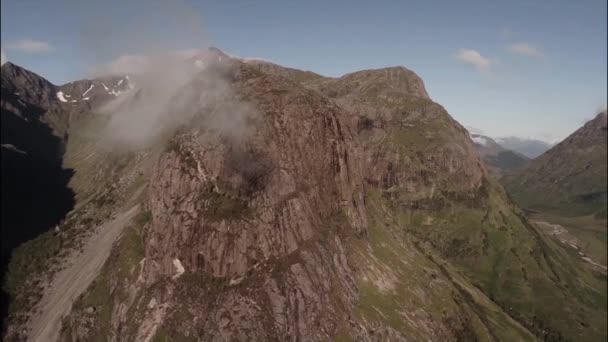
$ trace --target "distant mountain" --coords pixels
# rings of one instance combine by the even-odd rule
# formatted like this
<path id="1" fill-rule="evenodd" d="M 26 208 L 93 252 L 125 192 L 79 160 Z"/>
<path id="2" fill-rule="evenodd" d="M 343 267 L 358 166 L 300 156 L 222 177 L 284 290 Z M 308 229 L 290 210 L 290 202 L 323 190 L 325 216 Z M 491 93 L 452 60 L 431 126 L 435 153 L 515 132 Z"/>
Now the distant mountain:
<path id="1" fill-rule="evenodd" d="M 505 148 L 519 153 L 527 157 L 532 159 L 537 157 L 552 147 L 552 145 L 544 141 L 533 139 L 528 139 L 511 136 L 507 137 L 496 138 L 497 143 Z"/>
<path id="2" fill-rule="evenodd" d="M 496 177 L 499 178 L 505 174 L 510 173 L 520 168 L 524 165 L 529 162 L 529 158 L 517 152 L 506 149 L 491 138 L 480 134 L 471 134 L 471 138 L 473 141 L 478 152 L 486 167 L 486 169 Z"/>
<path id="3" fill-rule="evenodd" d="M 606 111 L 598 115 L 563 141 L 532 161 L 528 166 L 515 174 L 504 179 L 505 186 L 522 206 L 545 210 L 558 212 L 562 214 L 577 215 L 594 214 L 606 216 L 607 168 L 607 126 Z"/>

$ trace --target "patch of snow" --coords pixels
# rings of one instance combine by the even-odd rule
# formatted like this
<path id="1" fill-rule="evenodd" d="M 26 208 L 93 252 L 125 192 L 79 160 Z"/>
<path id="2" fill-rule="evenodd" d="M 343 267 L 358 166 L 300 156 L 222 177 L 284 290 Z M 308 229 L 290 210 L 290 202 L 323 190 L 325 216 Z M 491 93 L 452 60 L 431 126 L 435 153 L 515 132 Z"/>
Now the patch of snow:
<path id="1" fill-rule="evenodd" d="M 125 77 L 127 81 L 130 81 L 129 75 L 126 75 Z"/>
<path id="2" fill-rule="evenodd" d="M 480 136 L 471 136 L 472 140 L 477 144 L 484 146 L 486 146 L 488 143 L 488 139 L 484 137 Z"/>
<path id="3" fill-rule="evenodd" d="M 17 92 L 16 92 L 13 94 L 18 96 L 21 95 Z"/>
<path id="4" fill-rule="evenodd" d="M 89 99 L 89 97 L 85 97 L 81 99 L 84 100 L 88 101 Z"/>
<path id="5" fill-rule="evenodd" d="M 202 69 L 205 67 L 205 64 L 203 60 L 201 59 L 197 59 L 194 63 L 194 64 L 197 68 Z"/>
<path id="6" fill-rule="evenodd" d="M 176 274 L 171 278 L 176 279 L 182 275 L 185 271 L 185 270 L 180 260 L 176 258 L 177 259 L 173 259 L 173 264 L 176 269 Z"/>
<path id="7" fill-rule="evenodd" d="M 86 94 L 92 90 L 94 86 L 94 84 L 91 84 L 89 88 L 82 94 L 83 97 L 87 95 Z"/>
<path id="8" fill-rule="evenodd" d="M 101 83 L 105 90 L 109 92 L 109 89 L 103 82 Z"/>
<path id="9" fill-rule="evenodd" d="M 56 93 L 56 97 L 62 102 L 68 102 L 65 98 L 63 92 L 62 93 L 61 91 Z"/>
<path id="10" fill-rule="evenodd" d="M 11 144 L 2 144 L 1 147 L 4 148 L 15 151 L 15 152 L 23 154 L 27 154 L 26 152 L 18 148 Z"/>
<path id="11" fill-rule="evenodd" d="M 67 98 L 70 98 L 72 96 L 70 95 L 63 95 Z"/>
<path id="12" fill-rule="evenodd" d="M 79 101 L 76 100 L 71 100 L 72 103 L 77 102 Z"/>
<path id="13" fill-rule="evenodd" d="M 244 279 L 244 276 L 240 276 L 242 277 L 235 278 L 230 280 L 229 285 L 232 286 L 240 284 Z"/>
<path id="14" fill-rule="evenodd" d="M 153 297 L 150 301 L 148 305 L 149 310 L 150 309 L 154 309 L 152 308 L 156 307 L 157 303 L 156 299 Z"/>
<path id="15" fill-rule="evenodd" d="M 123 83 L 123 79 L 119 80 L 119 82 L 117 84 L 117 86 L 119 86 Z"/>

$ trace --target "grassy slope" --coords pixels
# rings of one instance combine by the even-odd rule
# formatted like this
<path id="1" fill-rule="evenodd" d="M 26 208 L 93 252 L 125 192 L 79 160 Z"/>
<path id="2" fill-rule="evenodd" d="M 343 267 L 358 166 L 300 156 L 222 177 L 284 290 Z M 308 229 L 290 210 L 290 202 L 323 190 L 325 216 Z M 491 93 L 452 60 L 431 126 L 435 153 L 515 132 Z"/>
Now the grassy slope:
<path id="1" fill-rule="evenodd" d="M 427 243 L 409 233 L 407 227 L 408 218 L 402 215 L 392 202 L 383 198 L 379 191 L 373 190 L 367 193 L 368 213 L 370 221 L 369 232 L 369 246 L 360 240 L 350 247 L 352 264 L 362 265 L 358 272 L 359 278 L 360 300 L 355 312 L 357 318 L 367 321 L 381 321 L 393 328 L 419 340 L 424 340 L 430 337 L 440 340 L 452 335 L 464 340 L 478 339 L 482 341 L 501 340 L 531 341 L 535 339 L 525 328 L 511 318 L 485 295 L 468 281 Z M 435 322 L 441 322 L 447 329 L 443 327 Z"/>
<path id="2" fill-rule="evenodd" d="M 80 247 L 85 237 L 89 235 L 95 227 L 110 218 L 113 212 L 127 200 L 136 201 L 140 199 L 131 197 L 145 186 L 145 173 L 154 157 L 154 151 L 142 157 L 127 153 L 108 152 L 97 145 L 100 137 L 100 129 L 103 125 L 103 119 L 97 116 L 90 116 L 72 125 L 64 159 L 64 167 L 74 169 L 75 173 L 69 184 L 76 194 L 76 206 L 67 216 L 65 221 L 59 225 L 60 232 L 49 231 L 32 240 L 26 242 L 14 250 L 8 267 L 7 278 L 3 285 L 11 297 L 8 321 L 12 326 L 26 322 L 28 312 L 37 302 L 42 294 L 43 286 L 59 269 L 64 259 Z"/>
<path id="3" fill-rule="evenodd" d="M 599 217 L 606 219 L 607 193 L 607 136 L 605 115 L 599 114 L 596 118 L 590 121 L 557 145 L 534 160 L 523 169 L 511 176 L 501 180 L 510 193 L 521 206 L 561 216 L 583 216 L 595 214 Z"/>
<path id="4" fill-rule="evenodd" d="M 542 235 L 524 219 L 519 210 L 509 202 L 500 185 L 488 179 L 482 197 L 484 203 L 480 206 L 468 206 L 437 195 L 434 199 L 442 209 L 425 212 L 421 210 L 410 210 L 397 207 L 394 212 L 400 219 L 403 229 L 420 239 L 429 243 L 444 257 L 451 261 L 454 266 L 463 272 L 472 284 L 479 288 L 514 317 L 539 336 L 558 339 L 560 335 L 571 340 L 606 340 L 606 278 L 589 271 L 576 254 Z M 426 149 L 437 143 L 437 139 L 425 139 L 424 134 L 413 134 L 399 129 L 394 129 L 385 149 L 398 149 L 401 153 L 412 153 L 411 145 L 422 146 Z M 417 122 L 417 132 L 425 131 L 420 127 L 429 123 Z"/>
<path id="5" fill-rule="evenodd" d="M 537 213 L 530 216 L 532 220 L 548 222 L 561 225 L 567 229 L 569 233 L 575 237 L 580 243 L 579 245 L 585 254 L 589 255 L 593 260 L 604 265 L 608 263 L 607 251 L 608 235 L 608 229 L 607 231 L 608 222 L 590 215 L 586 216 L 568 217 L 547 213 Z"/>
<path id="6" fill-rule="evenodd" d="M 149 221 L 150 217 L 148 213 L 142 212 L 135 218 L 133 226 L 125 228 L 123 235 L 117 243 L 97 278 L 83 295 L 74 303 L 72 311 L 76 313 L 93 322 L 87 335 L 87 341 L 105 341 L 110 337 L 106 335 L 110 329 L 110 321 L 117 300 L 129 302 L 129 289 L 116 285 L 123 284 L 129 284 L 135 282 L 139 274 L 140 262 L 144 256 L 143 243 L 141 233 L 142 226 Z M 70 320 L 63 322 L 62 334 L 71 340 L 73 332 Z M 72 318 L 73 314 L 67 317 Z"/>

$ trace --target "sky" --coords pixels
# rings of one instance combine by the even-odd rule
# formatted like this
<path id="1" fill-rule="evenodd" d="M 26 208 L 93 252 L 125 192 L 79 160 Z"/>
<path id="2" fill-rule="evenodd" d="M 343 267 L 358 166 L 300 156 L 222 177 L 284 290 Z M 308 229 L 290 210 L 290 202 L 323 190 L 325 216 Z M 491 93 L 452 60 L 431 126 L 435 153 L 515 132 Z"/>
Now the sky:
<path id="1" fill-rule="evenodd" d="M 501 1 L 480 0 L 372 1 L 250 1 L 126 0 L 122 1 L 30 0 L 1 0 L 1 38 L 2 58 L 27 68 L 58 84 L 87 77 L 94 66 L 108 63 L 123 55 L 141 54 L 160 50 L 180 50 L 215 46 L 232 55 L 270 60 L 278 64 L 336 77 L 358 70 L 400 65 L 411 69 L 422 78 L 432 99 L 444 106 L 453 117 L 466 127 L 472 127 L 492 137 L 513 136 L 556 142 L 566 137 L 607 105 L 607 0 L 523 0 Z"/>

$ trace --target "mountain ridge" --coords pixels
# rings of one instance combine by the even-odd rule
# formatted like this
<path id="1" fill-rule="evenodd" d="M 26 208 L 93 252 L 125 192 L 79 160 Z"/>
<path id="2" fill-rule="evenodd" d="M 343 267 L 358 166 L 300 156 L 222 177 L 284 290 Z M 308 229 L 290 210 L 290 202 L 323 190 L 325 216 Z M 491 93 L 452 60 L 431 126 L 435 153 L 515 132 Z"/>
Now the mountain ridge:
<path id="1" fill-rule="evenodd" d="M 541 209 L 571 211 L 582 214 L 592 214 L 599 210 L 605 209 L 606 201 L 606 136 L 606 112 L 602 112 L 555 146 L 531 162 L 525 169 L 505 180 L 505 185 L 510 191 L 523 205 Z"/>
<path id="2" fill-rule="evenodd" d="M 132 197 L 143 207 L 114 248 L 96 280 L 75 302 L 60 331 L 62 340 L 178 338 L 283 340 L 294 336 L 304 340 L 352 339 L 360 341 L 426 339 L 535 340 L 607 335 L 600 323 L 606 308 L 590 306 L 589 298 L 596 295 L 597 279 L 563 249 L 542 237 L 485 171 L 467 131 L 439 105 L 430 100 L 418 78 L 403 69 L 371 71 L 331 80 L 261 66 L 222 58 L 231 92 L 218 94 L 202 110 L 160 145 L 134 152 L 100 151 L 90 131 L 99 131 L 96 113 L 86 111 L 70 124 L 65 160 L 74 167 L 79 183 L 71 183 L 82 206 L 70 213 L 68 224 L 61 224 L 59 237 L 77 229 L 93 229 L 87 219 L 107 222 Z M 245 135 L 228 134 L 219 126 L 206 125 L 214 115 L 234 112 L 234 108 L 252 108 L 244 113 Z M 204 92 L 209 70 L 203 69 L 189 86 L 194 96 Z M 572 312 L 555 315 L 557 302 L 572 308 Z M 89 188 L 88 179 L 94 179 L 100 191 Z M 92 212 L 109 213 L 90 218 Z"/>

